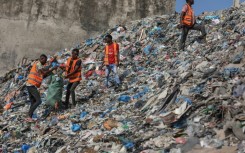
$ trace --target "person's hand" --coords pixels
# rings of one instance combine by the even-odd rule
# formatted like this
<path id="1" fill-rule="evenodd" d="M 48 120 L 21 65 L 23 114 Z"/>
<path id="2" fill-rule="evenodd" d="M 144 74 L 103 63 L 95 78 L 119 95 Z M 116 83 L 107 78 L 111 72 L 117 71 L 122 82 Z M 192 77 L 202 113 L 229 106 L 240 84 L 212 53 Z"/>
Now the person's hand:
<path id="1" fill-rule="evenodd" d="M 64 77 L 66 78 L 64 79 L 66 79 L 70 76 L 66 74 Z"/>
<path id="2" fill-rule="evenodd" d="M 103 62 L 102 65 L 101 64 L 100 69 L 104 69 L 103 68 L 105 65 Z"/>
<path id="3" fill-rule="evenodd" d="M 56 102 L 55 105 L 55 110 L 58 110 L 59 108 L 58 102 Z"/>
<path id="4" fill-rule="evenodd" d="M 58 66 L 55 66 L 51 69 L 53 70 L 57 70 Z"/>

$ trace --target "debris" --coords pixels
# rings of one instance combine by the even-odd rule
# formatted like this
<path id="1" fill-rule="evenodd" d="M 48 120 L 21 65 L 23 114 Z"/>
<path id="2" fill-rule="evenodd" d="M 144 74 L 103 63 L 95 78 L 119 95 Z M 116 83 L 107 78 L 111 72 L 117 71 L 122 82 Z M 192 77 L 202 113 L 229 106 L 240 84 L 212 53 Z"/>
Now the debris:
<path id="1" fill-rule="evenodd" d="M 75 47 L 79 49 L 83 65 L 82 70 L 84 78 L 76 89 L 76 95 L 77 105 L 70 109 L 64 110 L 60 109 L 56 110 L 51 109 L 58 103 L 61 107 L 66 95 L 67 81 L 62 74 L 54 74 L 51 78 L 51 84 L 49 84 L 49 77 L 45 78 L 40 89 L 42 103 L 35 111 L 33 117 L 35 122 L 29 123 L 24 122 L 29 106 L 29 97 L 24 86 L 32 61 L 27 59 L 21 66 L 5 74 L 0 80 L 0 115 L 0 151 L 5 152 L 54 152 L 58 153 L 75 152 L 81 153 L 110 152 L 120 153 L 133 152 L 151 153 L 164 152 L 182 152 L 206 150 L 216 152 L 226 152 L 225 148 L 229 148 L 233 151 L 235 146 L 239 152 L 244 152 L 245 128 L 244 106 L 245 88 L 245 64 L 244 51 L 245 37 L 244 20 L 245 4 L 238 8 L 232 8 L 221 11 L 209 12 L 204 13 L 198 21 L 204 23 L 208 30 L 207 43 L 197 42 L 198 33 L 191 32 L 186 42 L 187 48 L 183 53 L 177 49 L 181 32 L 177 27 L 179 20 L 179 14 L 167 15 L 151 17 L 129 23 L 125 26 L 116 26 L 97 37 L 89 39 Z M 104 50 L 103 37 L 110 32 L 120 47 L 120 62 L 118 68 L 118 72 L 121 82 L 120 86 L 116 88 L 114 79 L 109 80 L 109 88 L 105 88 L 105 69 L 102 65 L 102 57 Z M 71 55 L 70 49 L 64 49 L 49 57 L 49 62 L 53 62 L 53 66 L 64 65 L 66 61 Z"/>

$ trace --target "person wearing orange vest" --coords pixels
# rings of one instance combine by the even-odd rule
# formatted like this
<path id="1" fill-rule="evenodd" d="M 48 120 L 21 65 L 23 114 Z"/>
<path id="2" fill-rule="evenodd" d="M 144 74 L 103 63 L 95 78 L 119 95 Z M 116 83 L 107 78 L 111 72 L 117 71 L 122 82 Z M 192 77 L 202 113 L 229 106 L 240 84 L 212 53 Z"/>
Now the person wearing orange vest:
<path id="1" fill-rule="evenodd" d="M 74 106 L 76 105 L 75 98 L 75 90 L 76 88 L 79 84 L 82 79 L 82 75 L 81 70 L 82 70 L 81 63 L 81 59 L 79 59 L 79 50 L 77 49 L 73 49 L 72 52 L 72 57 L 68 58 L 66 66 L 66 74 L 65 78 L 68 78 L 69 80 L 69 84 L 68 82 L 67 88 L 65 104 L 65 106 L 66 110 L 69 106 L 69 101 L 70 95 L 71 93 L 72 101 L 72 105 Z"/>
<path id="2" fill-rule="evenodd" d="M 177 26 L 180 28 L 182 28 L 182 32 L 179 49 L 183 51 L 185 47 L 185 43 L 189 30 L 196 30 L 201 31 L 202 35 L 198 38 L 201 39 L 206 40 L 206 35 L 205 26 L 203 25 L 197 24 L 195 18 L 194 11 L 192 7 L 193 3 L 194 5 L 194 0 L 186 0 L 186 3 L 183 8 L 182 11 L 180 18 L 180 25 Z"/>
<path id="3" fill-rule="evenodd" d="M 45 65 L 47 61 L 47 56 L 43 54 L 40 57 L 39 61 L 35 61 L 33 64 L 29 74 L 28 77 L 26 84 L 27 91 L 28 91 L 31 104 L 28 114 L 28 118 L 26 120 L 27 122 L 31 122 L 34 120 L 32 119 L 33 113 L 36 109 L 41 103 L 41 97 L 39 93 L 37 88 L 39 88 L 40 87 L 44 76 L 46 76 L 51 72 L 56 69 L 58 68 L 56 67 L 55 67 L 49 70 L 46 67 L 45 69 Z"/>
<path id="4" fill-rule="evenodd" d="M 106 67 L 106 87 L 109 87 L 109 77 L 112 70 L 115 76 L 116 88 L 119 87 L 120 83 L 119 77 L 117 73 L 117 68 L 119 64 L 119 45 L 116 43 L 112 41 L 112 36 L 110 35 L 106 35 L 104 39 L 104 40 L 107 45 L 105 47 L 104 62 L 103 66 L 104 64 Z"/>

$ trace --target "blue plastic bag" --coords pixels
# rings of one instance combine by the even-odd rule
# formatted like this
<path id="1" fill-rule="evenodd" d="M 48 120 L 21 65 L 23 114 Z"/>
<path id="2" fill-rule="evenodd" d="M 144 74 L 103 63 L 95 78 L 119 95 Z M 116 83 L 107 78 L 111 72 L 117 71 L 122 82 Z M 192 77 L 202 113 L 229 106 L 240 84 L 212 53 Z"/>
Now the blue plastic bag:
<path id="1" fill-rule="evenodd" d="M 123 145 L 127 148 L 125 149 L 130 149 L 134 147 L 134 144 L 131 142 L 129 142 Z"/>
<path id="2" fill-rule="evenodd" d="M 24 77 L 20 75 L 19 75 L 17 79 L 20 80 L 22 80 Z"/>
<path id="3" fill-rule="evenodd" d="M 28 153 L 26 152 L 31 148 L 30 145 L 24 144 L 23 144 L 21 148 L 24 153 Z"/>
<path id="4" fill-rule="evenodd" d="M 88 113 L 86 112 L 82 112 L 80 115 L 80 119 L 84 118 Z"/>
<path id="5" fill-rule="evenodd" d="M 109 108 L 104 112 L 100 115 L 100 118 L 104 118 L 106 114 L 110 113 L 112 110 L 116 110 L 117 109 L 111 107 Z"/>
<path id="6" fill-rule="evenodd" d="M 81 126 L 78 124 L 72 124 L 71 130 L 74 132 L 80 131 L 81 130 Z"/>
<path id="7" fill-rule="evenodd" d="M 133 96 L 133 99 L 138 99 L 145 95 L 146 93 L 150 91 L 151 90 L 147 87 L 146 87 L 143 89 L 144 90 L 138 93 Z"/>
<path id="8" fill-rule="evenodd" d="M 119 137 L 119 139 L 125 147 L 126 149 L 130 149 L 134 147 L 134 143 L 129 140 L 122 137 Z"/>
<path id="9" fill-rule="evenodd" d="M 147 45 L 144 49 L 144 53 L 147 55 L 149 55 L 152 49 L 152 46 L 151 45 Z"/>
<path id="10" fill-rule="evenodd" d="M 87 39 L 85 42 L 86 45 L 89 46 L 93 44 L 93 39 Z"/>
<path id="11" fill-rule="evenodd" d="M 191 99 L 188 98 L 184 96 L 179 96 L 178 98 L 177 96 L 176 103 L 177 103 L 181 100 L 179 99 L 183 99 L 186 103 L 187 101 L 187 104 L 192 105 L 192 103 Z"/>
<path id="12" fill-rule="evenodd" d="M 60 66 L 60 64 L 56 62 L 53 62 L 51 63 L 52 67 L 56 67 Z"/>
<path id="13" fill-rule="evenodd" d="M 119 97 L 118 100 L 118 101 L 125 102 L 129 102 L 131 99 L 131 97 L 126 95 L 123 95 Z"/>

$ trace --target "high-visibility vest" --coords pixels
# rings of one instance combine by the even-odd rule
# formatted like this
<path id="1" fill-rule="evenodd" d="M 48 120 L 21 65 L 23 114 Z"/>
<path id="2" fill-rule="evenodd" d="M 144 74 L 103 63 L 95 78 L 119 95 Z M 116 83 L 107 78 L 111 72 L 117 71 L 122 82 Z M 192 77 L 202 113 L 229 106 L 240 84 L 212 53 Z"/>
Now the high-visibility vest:
<path id="1" fill-rule="evenodd" d="M 107 65 L 109 65 L 109 46 L 107 45 L 106 44 L 105 51 L 104 64 Z M 114 51 L 115 64 L 118 64 L 118 56 L 117 43 L 113 43 Z"/>
<path id="2" fill-rule="evenodd" d="M 28 83 L 33 85 L 37 87 L 38 88 L 40 87 L 42 82 L 43 78 L 42 74 L 38 73 L 37 68 L 37 62 L 35 62 L 32 67 L 29 76 L 28 74 L 28 79 L 27 81 Z"/>
<path id="3" fill-rule="evenodd" d="M 189 4 L 186 4 L 188 8 L 186 13 L 182 21 L 184 25 L 189 26 L 190 27 L 194 25 L 193 21 L 194 17 L 194 12 L 192 8 Z"/>
<path id="4" fill-rule="evenodd" d="M 79 58 L 74 60 L 71 58 L 70 57 L 67 61 L 66 72 L 66 74 L 68 74 L 75 71 L 76 64 L 78 60 L 80 60 Z M 82 78 L 81 72 L 82 68 L 81 66 L 80 66 L 77 72 L 74 74 L 70 76 L 69 77 L 69 82 L 74 83 L 72 82 L 77 82 L 83 79 Z M 70 63 L 73 62 L 72 64 Z"/>

